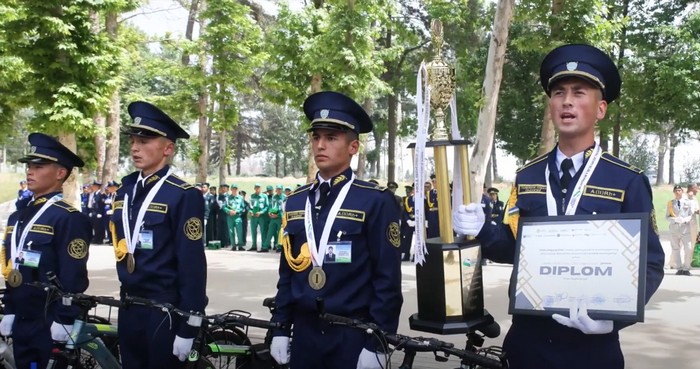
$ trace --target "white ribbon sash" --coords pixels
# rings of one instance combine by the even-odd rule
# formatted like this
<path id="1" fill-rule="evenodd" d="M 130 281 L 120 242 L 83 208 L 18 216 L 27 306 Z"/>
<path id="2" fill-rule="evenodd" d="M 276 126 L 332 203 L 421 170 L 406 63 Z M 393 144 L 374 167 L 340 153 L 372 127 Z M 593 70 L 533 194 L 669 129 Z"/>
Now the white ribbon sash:
<path id="1" fill-rule="evenodd" d="M 355 176 L 353 172 L 351 179 L 343 185 L 339 193 L 330 210 L 323 229 L 319 242 L 318 249 L 317 246 L 313 226 L 312 204 L 307 196 L 305 207 L 305 230 L 310 253 L 312 257 L 312 261 L 314 266 L 322 267 L 325 255 L 327 250 L 330 233 L 333 224 L 337 216 L 338 212 L 348 193 Z"/>
<path id="2" fill-rule="evenodd" d="M 416 98 L 417 118 L 418 122 L 415 149 L 414 178 L 415 184 L 414 199 L 415 218 L 414 257 L 415 263 L 422 265 L 425 261 L 425 255 L 427 252 L 425 241 L 425 212 L 424 208 L 425 198 L 425 194 L 423 190 L 425 179 L 425 149 L 428 136 L 428 129 L 430 117 L 430 100 L 431 90 L 427 80 L 427 69 L 424 62 L 419 67 L 417 79 L 417 89 Z"/>
<path id="3" fill-rule="evenodd" d="M 596 144 L 592 154 L 584 168 L 582 174 L 574 188 L 564 215 L 573 215 L 575 214 L 581 198 L 583 194 L 583 190 L 590 179 L 602 155 L 602 150 L 598 144 Z M 545 171 L 545 176 L 547 192 L 546 194 L 547 200 L 548 216 L 554 216 L 558 215 L 557 204 L 553 194 L 552 193 L 549 179 L 550 175 L 549 165 L 547 165 Z"/>
<path id="4" fill-rule="evenodd" d="M 166 179 L 170 176 L 173 171 L 172 166 L 164 176 L 150 189 L 139 210 L 133 229 L 130 227 L 129 216 L 131 209 L 128 193 L 125 192 L 123 209 L 121 218 L 128 252 L 133 255 L 138 242 L 139 230 L 141 226 L 147 210 L 150 204 Z"/>
<path id="5" fill-rule="evenodd" d="M 62 198 L 62 194 L 60 193 L 54 196 L 41 206 L 41 208 L 31 219 L 26 225 L 23 230 L 18 243 L 17 240 L 17 231 L 19 223 L 19 219 L 15 224 L 11 236 L 11 256 L 14 269 L 18 269 L 18 265 L 13 262 L 19 256 L 19 252 L 23 247 L 29 232 L 34 224 L 43 213 L 54 203 Z"/>

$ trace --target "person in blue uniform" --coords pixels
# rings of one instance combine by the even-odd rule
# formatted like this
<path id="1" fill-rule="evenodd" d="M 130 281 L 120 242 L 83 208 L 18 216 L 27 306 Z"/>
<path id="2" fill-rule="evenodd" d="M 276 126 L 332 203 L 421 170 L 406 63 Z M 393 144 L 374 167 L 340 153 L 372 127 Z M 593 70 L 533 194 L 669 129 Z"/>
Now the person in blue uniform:
<path id="1" fill-rule="evenodd" d="M 15 203 L 16 210 L 20 210 L 26 208 L 33 196 L 33 193 L 27 187 L 26 179 L 19 182 L 20 188 L 18 194 L 17 199 Z"/>
<path id="2" fill-rule="evenodd" d="M 359 146 L 358 135 L 372 131 L 372 122 L 361 106 L 347 96 L 334 92 L 319 92 L 308 97 L 304 104 L 304 112 L 311 122 L 311 143 L 316 165 L 319 169 L 313 182 L 298 188 L 287 199 L 283 221 L 283 251 L 280 264 L 276 298 L 277 307 L 272 319 L 285 325 L 288 329 L 276 330 L 271 345 L 271 354 L 279 364 L 289 362 L 292 369 L 364 369 L 385 367 L 386 356 L 382 352 L 382 346 L 374 337 L 356 329 L 330 325 L 319 319 L 320 307 L 325 312 L 347 316 L 375 323 L 382 329 L 391 333 L 396 332 L 403 299 L 401 289 L 399 210 L 392 193 L 385 188 L 357 179 L 350 166 L 352 156 L 357 153 Z M 324 263 L 324 256 L 330 247 L 334 247 L 335 263 Z M 294 337 L 289 348 L 291 331 Z"/>
<path id="3" fill-rule="evenodd" d="M 183 311 L 203 313 L 208 301 L 206 294 L 207 265 L 202 242 L 203 232 L 204 200 L 201 192 L 175 175 L 169 163 L 175 152 L 175 140 L 190 137 L 179 125 L 160 109 L 147 102 L 138 101 L 130 104 L 128 110 L 133 122 L 122 130 L 129 138 L 131 159 L 138 170 L 123 178 L 115 200 L 115 207 L 111 222 L 115 236 L 114 240 L 117 272 L 121 285 L 121 296 L 131 295 L 172 304 Z M 184 368 L 197 328 L 189 326 L 184 318 L 166 313 L 154 308 L 133 305 L 120 308 L 118 325 L 120 350 L 123 367 L 133 369 Z"/>
<path id="4" fill-rule="evenodd" d="M 475 236 L 482 244 L 483 255 L 496 262 L 514 263 L 515 241 L 519 219 L 536 216 L 560 217 L 573 214 L 650 213 L 647 249 L 645 295 L 647 303 L 663 280 L 664 253 L 661 246 L 655 222 L 651 188 L 648 180 L 642 171 L 601 150 L 595 139 L 596 122 L 604 118 L 608 105 L 618 97 L 621 83 L 617 67 L 606 54 L 595 47 L 577 44 L 562 46 L 551 51 L 541 64 L 540 77 L 543 88 L 550 97 L 549 104 L 552 119 L 559 134 L 559 142 L 551 152 L 532 160 L 517 172 L 515 183 L 506 206 L 506 215 L 503 223 L 497 224 L 485 220 L 480 206 L 476 204 L 462 205 L 453 214 L 455 232 Z M 615 321 L 590 319 L 581 298 L 572 300 L 571 316 L 555 315 L 551 317 L 514 315 L 512 325 L 504 340 L 504 347 L 511 369 L 534 368 L 548 369 L 561 368 L 573 369 L 594 368 L 620 369 L 624 367 L 624 360 L 619 341 L 619 330 L 631 324 Z"/>
<path id="5" fill-rule="evenodd" d="M 88 205 L 88 201 L 90 193 L 90 185 L 85 183 L 82 187 L 82 191 L 80 195 L 81 205 L 81 212 L 87 216 L 89 215 Z"/>
<path id="6" fill-rule="evenodd" d="M 116 191 L 120 184 L 115 181 L 108 181 L 103 198 L 104 206 L 103 227 L 106 230 L 107 234 L 106 242 L 111 245 L 112 243 L 112 236 L 111 231 L 109 225 L 110 220 L 113 213 L 113 204 L 116 197 Z"/>
<path id="7" fill-rule="evenodd" d="M 104 240 L 105 234 L 105 230 L 103 227 L 104 207 L 105 209 L 104 199 L 104 195 L 101 190 L 102 185 L 103 184 L 97 181 L 93 181 L 91 185 L 91 192 L 88 197 L 88 214 L 93 230 L 92 244 L 101 244 Z"/>
<path id="8" fill-rule="evenodd" d="M 33 366 L 46 369 L 54 341 L 66 342 L 79 311 L 74 306 L 64 306 L 60 301 L 47 301 L 47 293 L 42 289 L 27 285 L 31 282 L 49 283 L 47 272 L 55 273 L 64 291 L 74 293 L 84 292 L 89 284 L 87 270 L 88 250 L 92 232 L 88 217 L 62 198 L 62 186 L 74 167 L 81 167 L 85 164 L 79 157 L 52 137 L 39 133 L 31 133 L 28 138 L 32 148 L 29 154 L 18 161 L 27 165 L 26 175 L 28 188 L 34 193 L 33 201 L 25 208 L 10 215 L 2 245 L 2 272 L 6 281 L 6 291 L 3 298 L 4 316 L 0 324 L 0 333 L 5 336 L 12 336 L 14 344 L 14 357 L 18 369 L 29 369 Z M 11 262 L 23 254 L 25 262 L 21 265 Z"/>
<path id="9" fill-rule="evenodd" d="M 490 211 L 490 220 L 500 224 L 503 221 L 504 211 L 504 204 L 499 198 L 499 191 L 496 187 L 491 187 L 487 190 L 489 197 L 488 207 Z"/>
<path id="10" fill-rule="evenodd" d="M 426 206 L 425 206 L 427 226 L 426 237 L 429 238 L 439 237 L 439 220 L 438 201 L 437 190 L 434 186 L 435 180 L 435 174 L 430 175 L 431 181 L 426 181 L 424 185 L 425 199 Z"/>
<path id="11" fill-rule="evenodd" d="M 406 185 L 405 190 L 406 195 L 402 200 L 401 209 L 402 207 L 401 216 L 401 244 L 400 248 L 402 255 L 402 261 L 410 261 L 411 256 L 410 251 L 415 230 L 415 205 L 414 190 L 413 186 Z"/>

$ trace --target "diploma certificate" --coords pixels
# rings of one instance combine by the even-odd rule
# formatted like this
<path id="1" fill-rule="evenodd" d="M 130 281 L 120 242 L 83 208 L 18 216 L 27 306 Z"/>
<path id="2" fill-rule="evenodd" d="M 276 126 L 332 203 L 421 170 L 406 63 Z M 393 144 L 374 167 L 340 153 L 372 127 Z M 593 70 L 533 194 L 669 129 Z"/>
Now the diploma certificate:
<path id="1" fill-rule="evenodd" d="M 557 313 L 568 316 L 571 303 L 576 299 L 586 299 L 589 317 L 596 319 L 639 322 L 644 320 L 647 235 L 649 224 L 648 214 L 632 213 L 628 214 L 607 214 L 520 218 L 512 284 L 516 288 L 511 291 L 509 314 L 551 315 Z"/>

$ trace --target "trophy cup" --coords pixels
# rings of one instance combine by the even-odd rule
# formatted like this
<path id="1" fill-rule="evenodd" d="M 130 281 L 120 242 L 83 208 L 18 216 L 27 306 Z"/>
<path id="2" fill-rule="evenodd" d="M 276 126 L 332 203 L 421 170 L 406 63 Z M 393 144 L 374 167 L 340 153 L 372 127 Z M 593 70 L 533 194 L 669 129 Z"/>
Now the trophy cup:
<path id="1" fill-rule="evenodd" d="M 427 253 L 424 265 L 416 265 L 418 312 L 409 318 L 410 329 L 439 334 L 469 333 L 493 323 L 493 318 L 484 308 L 481 263 L 481 247 L 478 241 L 471 239 L 456 240 L 452 229 L 452 206 L 447 156 L 447 146 L 453 146 L 455 154 L 460 160 L 461 177 L 454 180 L 462 182 L 463 188 L 462 201 L 466 204 L 471 203 L 471 192 L 469 176 L 469 166 L 467 148 L 468 140 L 450 140 L 444 121 L 444 111 L 449 104 L 455 89 L 455 69 L 442 58 L 441 49 L 443 40 L 442 25 L 439 20 L 434 20 L 431 25 L 432 33 L 432 41 L 435 53 L 433 60 L 426 65 L 428 76 L 427 80 L 431 90 L 430 103 L 434 115 L 430 137 L 425 146 L 433 148 L 434 153 L 440 236 L 426 240 Z"/>

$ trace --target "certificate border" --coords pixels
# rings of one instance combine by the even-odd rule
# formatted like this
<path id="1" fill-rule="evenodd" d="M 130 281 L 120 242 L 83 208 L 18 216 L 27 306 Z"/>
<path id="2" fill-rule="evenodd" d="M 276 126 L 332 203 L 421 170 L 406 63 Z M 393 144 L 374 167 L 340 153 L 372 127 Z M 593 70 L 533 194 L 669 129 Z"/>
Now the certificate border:
<path id="1" fill-rule="evenodd" d="M 564 223 L 593 220 L 612 220 L 631 219 L 640 221 L 640 231 L 637 306 L 636 314 L 632 313 L 626 314 L 622 312 L 601 310 L 595 311 L 589 310 L 589 316 L 593 319 L 632 322 L 644 322 L 647 258 L 649 223 L 649 213 L 621 213 L 619 214 L 587 214 L 564 216 L 551 216 L 529 217 L 520 218 L 518 226 L 518 236 L 516 240 L 515 257 L 510 284 L 508 313 L 512 315 L 516 314 L 525 315 L 550 316 L 555 313 L 569 316 L 569 309 L 555 308 L 549 308 L 542 310 L 524 309 L 515 307 L 516 298 L 515 294 L 519 272 L 522 229 L 525 223 L 551 222 Z"/>

